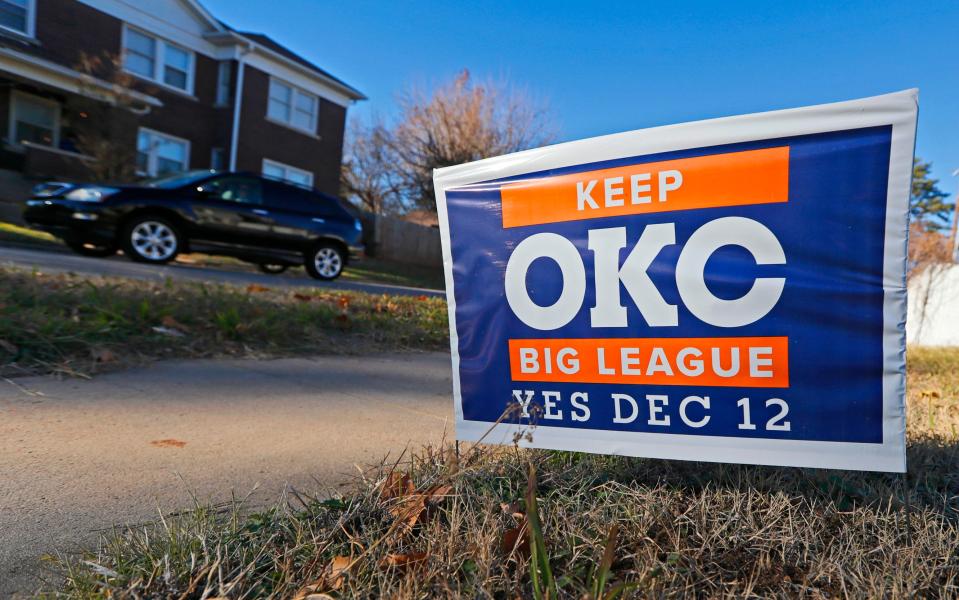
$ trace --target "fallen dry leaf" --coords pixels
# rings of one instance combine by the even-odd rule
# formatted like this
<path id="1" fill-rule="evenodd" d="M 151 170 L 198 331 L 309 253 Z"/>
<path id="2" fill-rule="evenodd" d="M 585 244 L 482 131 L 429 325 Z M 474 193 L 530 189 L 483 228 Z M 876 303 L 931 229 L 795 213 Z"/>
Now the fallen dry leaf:
<path id="1" fill-rule="evenodd" d="M 504 553 L 509 555 L 515 552 L 519 553 L 522 557 L 528 557 L 530 554 L 529 528 L 524 516 L 518 527 L 512 528 L 505 531 L 501 539 L 501 547 Z"/>
<path id="2" fill-rule="evenodd" d="M 297 293 L 293 294 L 294 299 L 305 302 L 313 301 L 314 297 L 309 295 Z"/>
<path id="3" fill-rule="evenodd" d="M 150 444 L 157 447 L 172 447 L 181 448 L 185 446 L 186 442 L 174 439 L 167 439 L 155 440 L 151 441 Z"/>
<path id="4" fill-rule="evenodd" d="M 257 284 L 251 284 L 247 286 L 247 290 L 249 293 L 253 293 L 270 291 L 269 287 Z"/>
<path id="5" fill-rule="evenodd" d="M 324 571 L 323 575 L 315 581 L 301 588 L 293 598 L 293 600 L 318 600 L 330 597 L 324 591 L 335 591 L 342 587 L 345 575 L 352 561 L 351 557 L 341 556 L 336 556 L 331 561 Z"/>
<path id="6" fill-rule="evenodd" d="M 427 498 L 427 501 L 431 503 L 437 503 L 446 497 L 449 497 L 454 488 L 450 485 L 437 485 L 425 491 L 424 494 Z"/>
<path id="7" fill-rule="evenodd" d="M 380 495 L 380 500 L 387 500 L 411 494 L 416 491 L 409 474 L 392 471 L 381 486 Z"/>
<path id="8" fill-rule="evenodd" d="M 399 522 L 404 526 L 403 528 L 407 533 L 415 526 L 426 511 L 426 498 L 421 494 L 413 494 L 402 498 L 388 510 L 398 523 Z"/>
<path id="9" fill-rule="evenodd" d="M 181 331 L 187 331 L 190 329 L 188 327 L 177 321 L 174 317 L 168 315 L 163 317 L 161 321 L 161 325 L 166 328 L 175 329 Z"/>
<path id="10" fill-rule="evenodd" d="M 339 296 L 338 300 L 338 304 L 341 308 L 346 309 L 349 307 L 350 301 L 350 297 L 348 296 Z"/>
<path id="11" fill-rule="evenodd" d="M 104 348 L 96 348 L 91 349 L 91 355 L 95 362 L 100 363 L 111 363 L 117 361 L 117 357 L 111 350 Z"/>
<path id="12" fill-rule="evenodd" d="M 386 569 L 386 568 L 403 569 L 424 564 L 428 556 L 426 552 L 413 551 L 406 553 L 392 553 L 387 555 L 380 563 L 380 567 Z"/>
<path id="13" fill-rule="evenodd" d="M 420 492 L 413 492 L 405 491 L 405 495 L 393 496 L 398 499 L 388 510 L 395 520 L 403 525 L 403 529 L 408 532 L 427 515 L 428 509 L 437 504 L 452 493 L 452 485 L 437 485 Z M 413 484 L 407 480 L 400 479 L 401 484 L 408 491 Z"/>

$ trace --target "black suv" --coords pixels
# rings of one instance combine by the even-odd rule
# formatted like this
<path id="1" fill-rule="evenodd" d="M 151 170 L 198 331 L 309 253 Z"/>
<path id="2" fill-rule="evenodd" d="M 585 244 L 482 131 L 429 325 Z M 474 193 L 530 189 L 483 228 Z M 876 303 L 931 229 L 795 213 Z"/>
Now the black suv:
<path id="1" fill-rule="evenodd" d="M 266 272 L 278 274 L 290 266 L 302 264 L 312 277 L 328 280 L 338 277 L 349 259 L 363 253 L 361 222 L 348 212 L 337 198 L 250 173 L 191 171 L 132 185 L 107 186 L 51 182 L 37 185 L 25 208 L 24 217 L 28 224 L 56 235 L 75 251 L 88 256 L 110 256 L 120 249 L 132 260 L 150 263 L 166 263 L 182 252 L 200 252 L 234 257 L 257 264 Z"/>

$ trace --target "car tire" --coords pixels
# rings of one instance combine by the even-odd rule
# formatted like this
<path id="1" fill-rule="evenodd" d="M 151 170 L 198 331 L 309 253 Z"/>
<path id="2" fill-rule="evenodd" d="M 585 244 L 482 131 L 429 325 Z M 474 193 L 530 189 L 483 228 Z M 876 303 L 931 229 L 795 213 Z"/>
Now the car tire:
<path id="1" fill-rule="evenodd" d="M 304 264 L 307 273 L 313 278 L 327 281 L 336 279 L 342 272 L 346 259 L 345 254 L 341 246 L 330 242 L 321 242 L 305 253 Z"/>
<path id="2" fill-rule="evenodd" d="M 175 258 L 185 243 L 175 224 L 169 218 L 152 215 L 141 215 L 130 220 L 123 228 L 121 235 L 121 243 L 126 256 L 136 262 L 159 264 L 167 263 Z"/>
<path id="3" fill-rule="evenodd" d="M 286 264 L 276 263 L 261 263 L 257 265 L 261 272 L 268 274 L 276 275 L 284 273 L 290 266 Z"/>
<path id="4" fill-rule="evenodd" d="M 73 251 L 78 254 L 89 257 L 103 258 L 115 255 L 118 249 L 115 245 L 106 245 L 102 246 L 77 242 L 66 242 L 67 246 Z"/>

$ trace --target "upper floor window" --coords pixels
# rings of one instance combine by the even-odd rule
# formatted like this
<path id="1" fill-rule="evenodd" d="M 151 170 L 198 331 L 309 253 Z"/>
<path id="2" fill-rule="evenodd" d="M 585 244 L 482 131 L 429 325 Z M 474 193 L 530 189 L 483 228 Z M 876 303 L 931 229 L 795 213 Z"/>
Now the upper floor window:
<path id="1" fill-rule="evenodd" d="M 35 13 L 35 6 L 36 0 L 0 0 L 0 29 L 7 29 L 33 37 Z"/>
<path id="2" fill-rule="evenodd" d="M 192 52 L 127 25 L 124 29 L 124 67 L 127 71 L 148 79 L 192 94 L 194 57 Z"/>
<path id="3" fill-rule="evenodd" d="M 292 85 L 277 79 L 271 78 L 269 88 L 269 97 L 267 117 L 271 119 L 314 135 L 317 125 L 318 97 Z"/>
<path id="4" fill-rule="evenodd" d="M 138 173 L 153 176 L 158 176 L 187 170 L 189 162 L 190 142 L 184 139 L 164 134 L 145 128 L 140 128 L 138 133 L 137 146 L 137 156 L 136 160 Z"/>

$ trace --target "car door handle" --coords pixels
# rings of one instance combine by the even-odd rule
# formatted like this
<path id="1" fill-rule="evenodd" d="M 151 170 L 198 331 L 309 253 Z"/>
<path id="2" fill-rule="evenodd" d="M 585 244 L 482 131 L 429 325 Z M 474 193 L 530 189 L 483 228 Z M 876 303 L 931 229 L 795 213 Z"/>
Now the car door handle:
<path id="1" fill-rule="evenodd" d="M 265 216 L 269 214 L 270 213 L 266 210 L 262 209 L 252 209 L 253 213 L 258 215 Z"/>
<path id="2" fill-rule="evenodd" d="M 313 222 L 320 223 L 325 223 L 325 219 L 321 218 L 315 218 L 315 217 L 311 219 Z"/>

